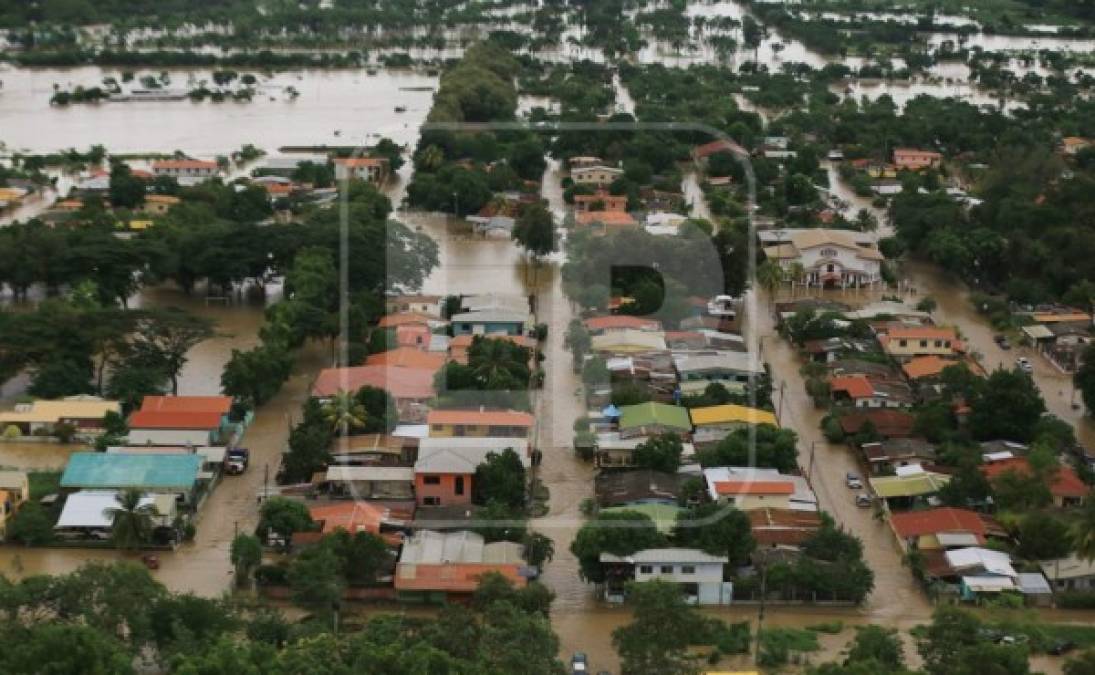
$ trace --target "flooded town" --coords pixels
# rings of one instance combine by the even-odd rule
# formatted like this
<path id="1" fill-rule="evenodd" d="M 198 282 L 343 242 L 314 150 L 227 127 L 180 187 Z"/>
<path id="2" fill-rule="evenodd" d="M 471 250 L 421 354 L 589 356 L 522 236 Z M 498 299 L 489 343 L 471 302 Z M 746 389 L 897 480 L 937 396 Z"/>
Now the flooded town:
<path id="1" fill-rule="evenodd" d="M 359 2 L 355 0 L 0 3 L 0 624 L 0 673 L 805 673 L 818 675 L 1095 673 L 1095 106 L 1095 14 L 1063 0 L 971 4 L 679 0 Z"/>

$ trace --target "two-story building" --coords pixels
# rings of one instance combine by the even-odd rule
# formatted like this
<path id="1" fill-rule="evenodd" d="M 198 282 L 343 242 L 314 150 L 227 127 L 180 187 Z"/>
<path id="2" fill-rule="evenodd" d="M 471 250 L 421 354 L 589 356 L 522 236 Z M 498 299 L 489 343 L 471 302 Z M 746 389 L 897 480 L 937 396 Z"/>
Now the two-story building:
<path id="1" fill-rule="evenodd" d="M 600 560 L 606 571 L 605 599 L 610 602 L 623 602 L 625 586 L 629 582 L 642 583 L 652 581 L 659 581 L 678 585 L 687 602 L 694 605 L 729 605 L 732 598 L 732 584 L 723 580 L 725 566 L 728 562 L 728 557 L 712 555 L 698 549 L 678 548 L 659 548 L 638 551 L 629 555 L 619 556 L 609 553 L 601 553 Z"/>
<path id="2" fill-rule="evenodd" d="M 892 324 L 879 331 L 878 339 L 884 351 L 898 361 L 904 361 L 923 356 L 952 357 L 962 351 L 963 347 L 954 328 L 930 326 L 916 326 L 900 324 Z"/>
<path id="3" fill-rule="evenodd" d="M 376 184 L 380 184 L 387 180 L 389 164 L 387 158 L 357 157 L 351 158 L 337 158 L 332 161 L 334 167 L 335 179 L 340 181 L 353 179 L 362 180 Z"/>
<path id="4" fill-rule="evenodd" d="M 153 162 L 151 167 L 154 175 L 171 177 L 178 179 L 208 179 L 213 177 L 220 171 L 217 162 L 189 159 L 174 159 L 172 160 L 161 160 Z"/>
<path id="5" fill-rule="evenodd" d="M 479 311 L 469 311 L 455 314 L 450 318 L 454 336 L 469 334 L 476 335 L 503 334 L 516 336 L 525 334 L 530 329 L 531 315 L 526 311 L 518 311 L 507 309 L 487 309 Z"/>
<path id="6" fill-rule="evenodd" d="M 704 351 L 702 352 L 685 352 L 674 354 L 674 365 L 679 375 L 682 393 L 701 393 L 710 383 L 717 382 L 733 392 L 741 392 L 749 385 L 765 374 L 763 363 L 753 354 L 747 352 L 727 351 Z"/>
<path id="7" fill-rule="evenodd" d="M 471 503 L 475 475 L 479 466 L 485 463 L 491 453 L 499 454 L 512 449 L 527 469 L 531 464 L 528 439 L 509 437 L 466 437 L 428 437 L 420 440 L 417 460 L 414 467 L 416 503 L 421 506 L 451 506 Z"/>
<path id="8" fill-rule="evenodd" d="M 853 287 L 873 286 L 881 282 L 881 264 L 884 258 L 870 237 L 852 231 L 835 229 L 812 228 L 808 229 L 780 229 L 766 231 L 760 234 L 766 258 L 777 263 L 786 271 L 790 271 L 797 262 L 805 273 L 803 279 L 793 280 L 811 286 L 846 288 Z"/>
<path id="9" fill-rule="evenodd" d="M 897 169 L 914 170 L 919 170 L 929 168 L 934 168 L 940 166 L 942 162 L 942 155 L 938 152 L 913 148 L 895 148 L 893 152 L 893 161 L 894 165 Z"/>
<path id="10" fill-rule="evenodd" d="M 617 168 L 600 165 L 572 168 L 570 174 L 573 181 L 578 184 L 593 185 L 599 187 L 607 187 L 617 179 L 623 176 L 623 170 Z"/>
<path id="11" fill-rule="evenodd" d="M 628 200 L 627 195 L 613 195 L 603 190 L 599 190 L 593 194 L 580 194 L 574 196 L 574 204 L 575 212 L 579 213 L 603 211 L 626 212 Z"/>
<path id="12" fill-rule="evenodd" d="M 58 425 L 67 424 L 74 426 L 80 433 L 95 434 L 102 430 L 104 417 L 108 412 L 121 413 L 120 403 L 91 396 L 75 396 L 57 400 L 37 400 L 30 403 L 18 403 L 13 410 L 0 412 L 0 432 L 14 426 L 24 435 L 30 435 L 38 433 L 55 433 Z"/>

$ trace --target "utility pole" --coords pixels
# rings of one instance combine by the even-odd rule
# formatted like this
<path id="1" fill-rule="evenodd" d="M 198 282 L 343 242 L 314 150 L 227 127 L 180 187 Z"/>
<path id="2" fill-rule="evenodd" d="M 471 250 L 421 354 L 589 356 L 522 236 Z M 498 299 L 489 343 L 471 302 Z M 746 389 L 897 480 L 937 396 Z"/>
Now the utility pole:
<path id="1" fill-rule="evenodd" d="M 812 475 L 814 471 L 816 448 L 816 441 L 811 441 L 810 456 L 807 474 L 808 481 L 810 484 L 811 488 L 813 488 L 812 483 Z"/>
<path id="2" fill-rule="evenodd" d="M 761 571 L 760 602 L 758 611 L 757 628 L 754 656 L 754 664 L 759 665 L 760 657 L 761 640 L 763 623 L 765 615 L 766 591 L 766 572 L 767 562 L 766 557 L 762 555 L 760 571 Z"/>
<path id="3" fill-rule="evenodd" d="M 779 423 L 782 425 L 782 410 L 784 399 L 785 392 L 786 380 L 782 380 L 780 383 L 779 395 L 779 402 L 776 415 L 777 421 Z"/>

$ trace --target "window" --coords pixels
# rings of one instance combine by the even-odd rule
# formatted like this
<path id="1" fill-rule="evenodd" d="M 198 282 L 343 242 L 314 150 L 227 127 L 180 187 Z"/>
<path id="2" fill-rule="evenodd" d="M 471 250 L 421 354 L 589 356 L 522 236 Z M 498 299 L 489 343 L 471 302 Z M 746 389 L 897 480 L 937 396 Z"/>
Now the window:
<path id="1" fill-rule="evenodd" d="M 937 348 L 942 347 L 943 345 L 943 341 L 941 340 L 935 340 L 934 346 Z"/>
<path id="2" fill-rule="evenodd" d="M 920 347 L 923 348 L 927 347 L 928 345 L 928 341 L 926 340 L 921 340 L 920 343 Z"/>
<path id="3" fill-rule="evenodd" d="M 900 340 L 899 341 L 899 346 L 902 347 L 907 347 L 907 340 L 903 339 L 902 339 Z"/>
<path id="4" fill-rule="evenodd" d="M 432 430 L 433 431 L 440 432 L 444 430 L 444 425 L 436 424 L 431 426 Z"/>
<path id="5" fill-rule="evenodd" d="M 464 426 L 454 426 L 454 436 L 461 437 L 465 436 L 466 431 Z"/>
<path id="6" fill-rule="evenodd" d="M 682 565 L 681 569 L 681 573 L 690 575 L 695 573 L 695 565 Z"/>
<path id="7" fill-rule="evenodd" d="M 639 569 L 640 573 L 645 574 L 653 574 L 653 567 L 650 565 L 641 565 Z"/>
<path id="8" fill-rule="evenodd" d="M 430 497 L 423 497 L 423 505 L 428 506 L 440 506 L 440 498 L 435 496 Z"/>
<path id="9" fill-rule="evenodd" d="M 463 495 L 465 487 L 464 484 L 464 476 L 456 476 L 455 481 L 454 494 L 459 495 Z"/>
<path id="10" fill-rule="evenodd" d="M 441 481 L 440 476 L 434 475 L 425 475 L 423 481 L 425 485 L 440 485 Z"/>
<path id="11" fill-rule="evenodd" d="M 663 574 L 673 574 L 673 565 L 662 565 L 660 568 L 660 572 Z"/>

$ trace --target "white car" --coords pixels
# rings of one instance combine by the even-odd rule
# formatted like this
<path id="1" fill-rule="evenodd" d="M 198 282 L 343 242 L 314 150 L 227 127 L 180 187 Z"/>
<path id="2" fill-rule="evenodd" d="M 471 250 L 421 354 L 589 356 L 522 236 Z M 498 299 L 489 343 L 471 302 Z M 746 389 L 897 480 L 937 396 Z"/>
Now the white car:
<path id="1" fill-rule="evenodd" d="M 858 475 L 849 472 L 846 476 L 846 486 L 850 489 L 854 489 L 859 490 L 863 488 L 862 482 Z"/>
<path id="2" fill-rule="evenodd" d="M 1033 367 L 1030 361 L 1025 357 L 1020 357 L 1016 359 L 1016 366 L 1024 372 L 1029 374 L 1033 373 Z"/>

